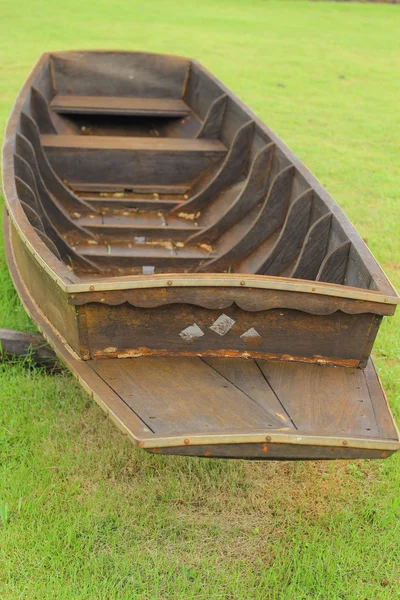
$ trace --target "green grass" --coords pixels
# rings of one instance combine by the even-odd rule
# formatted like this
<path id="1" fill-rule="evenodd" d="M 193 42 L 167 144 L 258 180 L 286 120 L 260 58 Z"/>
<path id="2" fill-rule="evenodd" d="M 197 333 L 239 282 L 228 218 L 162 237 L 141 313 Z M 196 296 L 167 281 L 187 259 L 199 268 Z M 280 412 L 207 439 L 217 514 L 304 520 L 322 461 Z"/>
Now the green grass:
<path id="1" fill-rule="evenodd" d="M 40 600 L 156 600 L 242 600 L 368 600 L 400 598 L 400 455 L 383 462 L 289 463 L 251 463 L 156 457 L 135 449 L 104 416 L 68 373 L 52 376 L 12 363 L 0 364 L 0 599 Z M 178 0 L 54 2 L 39 0 L 13 2 L 2 0 L 0 30 L 0 121 L 4 125 L 17 92 L 41 51 L 74 48 L 124 48 L 176 53 L 196 57 L 247 102 L 293 149 L 344 209 L 396 285 L 400 287 L 399 185 L 400 177 L 399 61 L 400 51 L 400 6 L 385 5 L 248 0 L 183 2 Z M 400 418 L 400 320 L 396 317 L 385 322 L 376 345 L 375 358 L 394 412 Z M 13 328 L 34 329 L 14 293 L 2 251 L 0 255 L 0 325 Z"/>

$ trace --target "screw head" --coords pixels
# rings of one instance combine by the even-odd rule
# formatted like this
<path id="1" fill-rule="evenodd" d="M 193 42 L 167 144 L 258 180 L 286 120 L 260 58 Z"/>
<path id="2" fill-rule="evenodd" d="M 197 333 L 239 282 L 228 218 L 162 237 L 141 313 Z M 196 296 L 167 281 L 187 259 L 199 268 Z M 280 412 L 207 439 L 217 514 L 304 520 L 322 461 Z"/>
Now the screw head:
<path id="1" fill-rule="evenodd" d="M 185 440 L 184 438 L 184 442 L 186 445 L 190 443 L 190 441 L 187 437 Z"/>
<path id="2" fill-rule="evenodd" d="M 170 280 L 168 280 L 167 283 L 168 286 L 170 286 L 174 283 Z"/>

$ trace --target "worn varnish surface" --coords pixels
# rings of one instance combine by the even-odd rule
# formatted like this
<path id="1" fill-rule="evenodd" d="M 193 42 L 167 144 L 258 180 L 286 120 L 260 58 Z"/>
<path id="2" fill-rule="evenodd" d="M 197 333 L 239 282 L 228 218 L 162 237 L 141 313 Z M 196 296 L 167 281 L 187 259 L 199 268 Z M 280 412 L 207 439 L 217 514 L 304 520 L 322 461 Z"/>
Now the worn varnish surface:
<path id="1" fill-rule="evenodd" d="M 361 369 L 354 369 L 270 362 L 261 360 L 226 359 L 139 358 L 135 359 L 105 360 L 89 361 L 91 366 L 149 427 L 156 433 L 176 433 L 180 432 L 205 433 L 209 431 L 246 431 L 266 428 L 279 429 L 284 428 L 294 432 L 325 435 L 352 436 L 367 438 L 385 437 L 395 439 L 395 430 L 387 423 L 379 424 L 375 416 L 372 395 L 367 383 L 374 368 L 370 365 L 366 374 Z"/>
<path id="2" fill-rule="evenodd" d="M 234 94 L 196 62 L 185 58 L 136 52 L 91 52 L 44 54 L 17 99 L 6 131 L 3 168 L 6 203 L 13 225 L 7 256 L 20 295 L 59 353 L 104 408 L 139 445 L 157 451 L 205 455 L 287 458 L 371 456 L 394 449 L 384 442 L 395 438 L 391 416 L 368 358 L 383 315 L 393 314 L 398 297 L 379 266 L 334 201 L 281 141 Z"/>
<path id="3" fill-rule="evenodd" d="M 79 277 L 87 278 L 98 273 L 105 277 L 137 275 L 144 273 L 235 273 L 286 276 L 392 293 L 391 288 L 359 238 L 332 200 L 280 141 L 247 107 L 199 64 L 186 58 L 137 52 L 86 51 L 49 53 L 42 57 L 19 98 L 10 124 L 11 138 L 7 136 L 6 153 L 10 168 L 5 167 L 6 181 L 10 178 L 11 188 L 17 183 L 11 162 L 20 165 L 23 159 L 31 170 L 19 169 L 20 189 L 25 185 L 31 189 L 31 200 L 23 199 L 25 220 L 40 230 L 39 216 L 44 223 L 44 233 L 58 250 L 57 256 Z M 34 211 L 36 205 L 42 205 L 44 215 Z"/>
<path id="4" fill-rule="evenodd" d="M 262 444 L 234 448 L 228 445 L 218 448 L 209 445 L 191 447 L 197 436 L 212 434 L 244 434 L 264 430 L 273 438 L 273 432 L 284 432 L 294 436 L 313 435 L 343 438 L 344 446 L 338 449 L 313 449 L 320 458 L 338 458 L 346 456 L 346 438 L 375 439 L 396 439 L 397 434 L 392 422 L 376 414 L 383 414 L 382 393 L 378 394 L 375 372 L 370 362 L 366 370 L 279 363 L 260 360 L 226 359 L 201 359 L 147 358 L 145 359 L 103 360 L 89 361 L 89 364 L 147 426 L 155 434 L 188 436 L 187 447 L 165 449 L 166 452 L 193 455 L 215 455 L 260 457 L 269 458 L 268 451 Z M 296 457 L 296 449 L 288 446 L 281 452 L 272 444 L 271 457 Z M 297 457 L 308 457 L 303 448 L 298 453 Z M 353 448 L 348 455 L 357 456 Z"/>
<path id="5" fill-rule="evenodd" d="M 17 243 L 13 249 L 9 218 L 5 216 L 5 237 L 7 258 L 14 283 L 25 307 L 61 358 L 100 405 L 126 434 L 138 445 L 152 452 L 193 456 L 204 456 L 258 459 L 283 459 L 384 458 L 400 447 L 398 436 L 384 395 L 371 362 L 365 370 L 324 366 L 272 363 L 264 360 L 180 358 L 93 359 L 85 361 L 73 353 L 47 317 L 46 298 L 40 295 L 25 274 L 22 279 L 16 260 L 22 264 Z M 220 322 L 215 328 L 224 328 Z"/>

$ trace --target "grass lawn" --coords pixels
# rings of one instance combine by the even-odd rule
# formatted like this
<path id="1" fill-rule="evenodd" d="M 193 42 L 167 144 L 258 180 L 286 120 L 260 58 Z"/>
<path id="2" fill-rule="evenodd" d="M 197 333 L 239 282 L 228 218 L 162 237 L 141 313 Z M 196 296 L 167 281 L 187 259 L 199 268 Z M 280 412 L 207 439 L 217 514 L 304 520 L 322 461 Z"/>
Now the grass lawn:
<path id="1" fill-rule="evenodd" d="M 136 600 L 256 600 L 371 600 L 400 598 L 400 455 L 382 462 L 288 463 L 227 462 L 151 456 L 132 447 L 66 372 L 53 377 L 17 364 L 0 364 L 0 600 Z M 13 100 L 40 53 L 45 50 L 96 48 L 140 49 L 194 56 L 225 82 L 280 135 L 334 196 L 361 233 L 395 285 L 400 289 L 400 67 L 400 6 L 276 0 L 207 0 L 87 1 L 0 0 L 0 123 L 3 130 Z M 395 415 L 400 420 L 400 318 L 386 320 L 373 353 Z M 21 329 L 35 329 L 19 303 L 9 277 L 3 253 L 0 249 L 0 326 Z"/>

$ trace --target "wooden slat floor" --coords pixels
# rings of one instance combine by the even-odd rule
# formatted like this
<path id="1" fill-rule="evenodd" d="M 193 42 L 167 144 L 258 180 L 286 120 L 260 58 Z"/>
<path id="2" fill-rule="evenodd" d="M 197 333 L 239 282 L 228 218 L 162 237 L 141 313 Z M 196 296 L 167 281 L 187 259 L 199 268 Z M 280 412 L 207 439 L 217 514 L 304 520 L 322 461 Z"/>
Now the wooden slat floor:
<path id="1" fill-rule="evenodd" d="M 396 432 L 391 419 L 386 419 L 387 408 L 383 392 L 373 387 L 376 375 L 371 362 L 366 370 L 303 364 L 227 358 L 171 358 L 156 357 L 146 358 L 93 360 L 88 362 L 94 370 L 120 397 L 154 434 L 175 434 L 183 435 L 187 432 L 199 434 L 233 432 L 249 433 L 263 429 L 283 430 L 294 435 L 305 434 L 328 436 L 396 439 Z"/>

